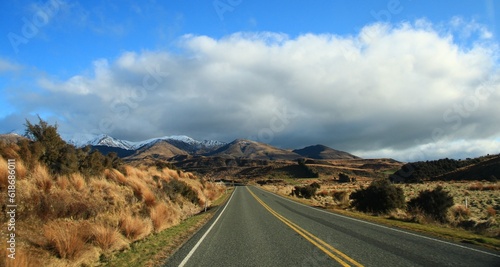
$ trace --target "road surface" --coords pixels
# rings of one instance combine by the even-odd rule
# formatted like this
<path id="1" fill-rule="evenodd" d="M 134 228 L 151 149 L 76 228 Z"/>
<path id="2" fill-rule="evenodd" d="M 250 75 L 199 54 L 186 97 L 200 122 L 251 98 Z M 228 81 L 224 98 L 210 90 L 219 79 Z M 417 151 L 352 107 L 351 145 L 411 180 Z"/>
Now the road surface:
<path id="1" fill-rule="evenodd" d="M 256 187 L 238 186 L 225 206 L 221 207 L 214 218 L 169 259 L 165 266 L 335 266 L 500 266 L 500 253 L 462 244 L 453 243 L 422 235 L 358 220 L 303 205 L 265 191 Z"/>

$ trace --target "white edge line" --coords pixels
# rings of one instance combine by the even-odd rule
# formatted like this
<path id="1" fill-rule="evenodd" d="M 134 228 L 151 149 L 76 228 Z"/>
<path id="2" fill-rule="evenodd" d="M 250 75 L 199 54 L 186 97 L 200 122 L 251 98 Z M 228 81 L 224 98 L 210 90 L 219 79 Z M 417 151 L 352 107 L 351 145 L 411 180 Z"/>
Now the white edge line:
<path id="1" fill-rule="evenodd" d="M 183 260 L 179 265 L 179 267 L 183 267 L 188 261 L 192 256 L 197 249 L 215 225 L 227 207 L 233 196 L 236 190 L 236 187 L 235 189 L 231 195 L 225 206 L 221 212 L 216 219 L 205 233 L 191 250 L 186 256 Z"/>
<path id="2" fill-rule="evenodd" d="M 442 243 L 473 251 L 478 252 L 492 256 L 500 258 L 500 255 L 495 254 L 481 250 L 453 243 L 446 241 L 417 234 L 398 229 L 393 228 L 373 223 L 349 217 L 344 215 L 336 214 L 336 213 L 323 210 L 312 207 L 299 202 L 294 201 L 279 195 L 273 192 L 268 191 L 254 186 L 256 188 L 265 192 L 267 192 L 290 202 L 310 208 L 317 211 L 336 216 L 355 221 L 386 229 L 409 235 Z"/>

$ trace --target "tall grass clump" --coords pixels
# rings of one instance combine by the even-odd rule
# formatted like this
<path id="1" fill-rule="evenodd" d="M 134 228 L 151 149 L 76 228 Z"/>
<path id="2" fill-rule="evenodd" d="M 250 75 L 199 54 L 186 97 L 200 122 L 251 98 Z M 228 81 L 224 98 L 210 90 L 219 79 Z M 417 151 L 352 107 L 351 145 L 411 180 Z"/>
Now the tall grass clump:
<path id="1" fill-rule="evenodd" d="M 120 250 L 125 248 L 129 245 L 122 239 L 122 235 L 120 233 L 116 228 L 100 224 L 92 225 L 91 232 L 91 238 L 92 242 L 102 249 L 103 251 L 108 252 L 114 250 Z"/>
<path id="2" fill-rule="evenodd" d="M 178 211 L 172 206 L 166 204 L 162 202 L 151 208 L 150 215 L 153 225 L 155 232 L 159 232 L 169 227 L 178 223 L 180 218 Z"/>
<path id="3" fill-rule="evenodd" d="M 80 255 L 84 251 L 86 242 L 85 238 L 81 233 L 82 230 L 77 223 L 73 222 L 59 221 L 60 222 L 55 221 L 47 224 L 43 228 L 43 234 L 47 240 L 47 244 L 48 248 L 54 251 L 60 258 L 67 259 L 74 259 Z"/>
<path id="4" fill-rule="evenodd" d="M 144 219 L 137 216 L 128 215 L 124 215 L 120 220 L 119 225 L 120 228 L 125 237 L 132 241 L 136 241 L 142 239 L 151 233 L 152 229 L 152 225 L 150 220 Z"/>

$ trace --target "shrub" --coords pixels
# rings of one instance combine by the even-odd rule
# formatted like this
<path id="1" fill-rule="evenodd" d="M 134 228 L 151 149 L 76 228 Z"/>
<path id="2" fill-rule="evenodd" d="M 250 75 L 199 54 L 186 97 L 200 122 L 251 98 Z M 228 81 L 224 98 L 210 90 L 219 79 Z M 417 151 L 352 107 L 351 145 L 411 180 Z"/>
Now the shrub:
<path id="1" fill-rule="evenodd" d="M 341 183 L 346 183 L 351 182 L 351 178 L 346 174 L 342 173 L 339 174 L 339 180 L 337 180 Z"/>
<path id="2" fill-rule="evenodd" d="M 292 195 L 296 195 L 295 196 L 304 198 L 309 199 L 315 195 L 318 188 L 319 190 L 320 186 L 317 182 L 313 182 L 313 183 L 307 186 L 302 187 L 296 186 L 292 192 Z"/>
<path id="3" fill-rule="evenodd" d="M 446 222 L 447 220 L 446 216 L 448 209 L 454 205 L 453 197 L 449 195 L 448 191 L 444 191 L 442 187 L 438 186 L 433 191 L 429 190 L 421 191 L 417 197 L 410 200 L 408 204 L 408 209 L 411 211 L 419 210 L 437 220 L 441 222 Z"/>
<path id="4" fill-rule="evenodd" d="M 172 179 L 167 183 L 163 186 L 163 189 L 168 196 L 171 200 L 175 200 L 179 194 L 191 202 L 191 203 L 198 204 L 199 202 L 198 194 L 191 187 L 185 183 L 176 179 Z"/>
<path id="5" fill-rule="evenodd" d="M 365 212 L 381 213 L 385 213 L 398 208 L 403 208 L 405 204 L 405 197 L 402 189 L 397 187 L 390 183 L 390 181 L 385 179 L 378 180 L 374 180 L 367 189 L 361 189 L 354 192 L 349 197 L 353 200 L 352 204 L 357 210 Z"/>

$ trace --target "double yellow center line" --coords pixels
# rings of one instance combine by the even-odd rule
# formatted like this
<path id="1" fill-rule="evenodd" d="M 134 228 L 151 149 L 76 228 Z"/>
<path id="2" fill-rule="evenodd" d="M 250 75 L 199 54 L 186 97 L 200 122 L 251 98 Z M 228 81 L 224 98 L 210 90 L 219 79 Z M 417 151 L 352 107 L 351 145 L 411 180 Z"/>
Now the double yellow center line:
<path id="1" fill-rule="evenodd" d="M 362 265 L 327 243 L 289 220 L 272 209 L 266 204 L 258 197 L 247 187 L 247 189 L 250 193 L 262 206 L 286 225 L 303 237 L 308 241 L 314 245 L 321 250 L 330 257 L 338 262 L 343 266 L 355 266 L 362 267 Z"/>

